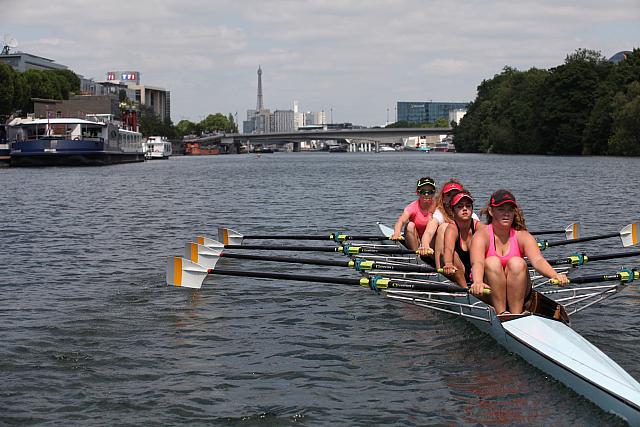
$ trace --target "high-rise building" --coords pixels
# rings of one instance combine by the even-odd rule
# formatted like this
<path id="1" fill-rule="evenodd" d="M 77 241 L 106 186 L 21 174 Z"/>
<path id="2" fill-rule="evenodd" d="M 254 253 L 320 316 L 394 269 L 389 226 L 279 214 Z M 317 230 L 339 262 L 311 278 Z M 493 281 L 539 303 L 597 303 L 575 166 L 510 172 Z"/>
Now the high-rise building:
<path id="1" fill-rule="evenodd" d="M 273 131 L 282 133 L 283 132 L 292 132 L 295 130 L 294 123 L 294 110 L 276 110 L 273 114 Z"/>
<path id="2" fill-rule="evenodd" d="M 439 119 L 448 119 L 449 115 L 449 111 L 459 109 L 465 109 L 468 107 L 468 103 L 453 102 L 434 102 L 430 101 L 426 102 L 403 102 L 399 101 L 397 104 L 397 121 L 406 121 L 412 123 L 432 123 Z"/>

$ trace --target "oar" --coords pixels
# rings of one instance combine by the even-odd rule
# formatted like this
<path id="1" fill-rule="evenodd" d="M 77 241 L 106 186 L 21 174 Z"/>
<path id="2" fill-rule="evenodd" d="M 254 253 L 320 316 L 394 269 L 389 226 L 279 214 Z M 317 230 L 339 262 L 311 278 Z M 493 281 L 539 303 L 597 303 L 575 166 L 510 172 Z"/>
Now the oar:
<path id="1" fill-rule="evenodd" d="M 185 257 L 191 261 L 208 268 L 213 268 L 220 257 L 228 258 L 291 263 L 314 265 L 343 267 L 352 268 L 358 271 L 377 270 L 390 270 L 408 272 L 431 273 L 437 271 L 428 265 L 410 264 L 398 264 L 368 260 L 358 258 L 347 261 L 312 259 L 306 259 L 293 257 L 275 256 L 269 256 L 249 254 L 240 254 L 224 252 L 220 250 L 196 243 L 188 242 L 185 246 Z"/>
<path id="2" fill-rule="evenodd" d="M 543 235 L 560 234 L 564 234 L 567 240 L 575 239 L 579 238 L 580 230 L 580 222 L 575 222 L 566 226 L 564 230 L 547 230 L 531 231 L 530 234 L 535 235 Z"/>
<path id="3" fill-rule="evenodd" d="M 568 257 L 560 258 L 552 260 L 548 260 L 550 265 L 565 265 L 580 266 L 586 264 L 587 262 L 594 261 L 608 260 L 613 259 L 640 256 L 640 251 L 632 251 L 630 252 L 621 252 L 590 256 L 585 253 L 577 253 Z"/>
<path id="4" fill-rule="evenodd" d="M 638 242 L 640 227 L 639 223 L 632 223 L 622 228 L 622 230 L 618 233 L 612 233 L 600 235 L 585 237 L 569 240 L 550 242 L 546 240 L 538 240 L 538 245 L 541 250 L 551 247 L 571 244 L 617 237 L 621 238 L 623 246 L 626 247 L 639 244 Z"/>
<path id="5" fill-rule="evenodd" d="M 590 275 L 573 278 L 569 279 L 569 283 L 576 284 L 600 282 L 609 281 L 619 281 L 622 283 L 629 283 L 635 280 L 640 279 L 640 273 L 635 269 L 624 269 L 619 272 L 614 274 L 596 275 Z M 550 284 L 559 285 L 559 281 L 552 279 L 549 282 Z"/>
<path id="6" fill-rule="evenodd" d="M 382 247 L 370 246 L 358 246 L 347 244 L 343 244 L 339 246 L 298 246 L 276 245 L 225 245 L 216 240 L 202 236 L 197 236 L 197 243 L 206 246 L 216 249 L 259 250 L 280 251 L 291 251 L 300 252 L 304 251 L 319 252 L 332 252 L 341 253 L 347 255 L 354 255 L 363 253 L 378 254 L 408 254 L 417 255 L 416 251 L 406 249 L 387 246 Z"/>
<path id="7" fill-rule="evenodd" d="M 218 240 L 224 244 L 233 244 L 238 245 L 242 243 L 244 239 L 255 240 L 307 240 L 332 241 L 337 243 L 356 240 L 365 241 L 376 241 L 389 240 L 384 237 L 379 235 L 350 235 L 346 233 L 337 232 L 323 235 L 311 234 L 252 234 L 244 235 L 234 230 L 227 228 L 218 228 Z"/>
<path id="8" fill-rule="evenodd" d="M 166 276 L 166 283 L 173 286 L 199 289 L 207 276 L 211 274 L 245 277 L 263 278 L 321 283 L 356 285 L 370 287 L 375 290 L 380 289 L 400 289 L 430 292 L 467 293 L 468 289 L 461 288 L 455 285 L 430 283 L 410 282 L 405 281 L 401 282 L 377 276 L 373 277 L 351 278 L 279 273 L 237 270 L 226 270 L 218 268 L 208 268 L 181 257 L 173 257 L 168 260 Z"/>

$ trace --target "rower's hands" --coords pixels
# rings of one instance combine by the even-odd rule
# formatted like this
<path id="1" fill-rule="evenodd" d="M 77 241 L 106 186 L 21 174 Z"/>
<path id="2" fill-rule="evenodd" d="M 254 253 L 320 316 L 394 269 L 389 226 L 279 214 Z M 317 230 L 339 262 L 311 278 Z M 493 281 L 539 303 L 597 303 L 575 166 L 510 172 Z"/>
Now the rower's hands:
<path id="1" fill-rule="evenodd" d="M 403 236 L 399 233 L 394 233 L 389 239 L 389 240 L 396 241 L 400 241 L 404 240 L 404 236 Z"/>
<path id="2" fill-rule="evenodd" d="M 443 268 L 443 273 L 447 275 L 451 275 L 455 273 L 457 270 L 452 263 L 446 263 Z"/>
<path id="3" fill-rule="evenodd" d="M 490 288 L 486 283 L 482 282 L 475 282 L 471 285 L 470 289 L 470 293 L 471 293 L 476 296 L 480 296 L 484 294 L 485 289 L 491 290 L 490 289 Z"/>
<path id="4" fill-rule="evenodd" d="M 557 273 L 556 275 L 551 278 L 551 282 L 560 286 L 565 286 L 569 284 L 569 280 L 567 276 L 566 275 L 561 273 Z"/>
<path id="5" fill-rule="evenodd" d="M 416 252 L 421 256 L 430 256 L 434 254 L 434 251 L 429 246 L 425 246 L 427 247 L 420 246 Z"/>

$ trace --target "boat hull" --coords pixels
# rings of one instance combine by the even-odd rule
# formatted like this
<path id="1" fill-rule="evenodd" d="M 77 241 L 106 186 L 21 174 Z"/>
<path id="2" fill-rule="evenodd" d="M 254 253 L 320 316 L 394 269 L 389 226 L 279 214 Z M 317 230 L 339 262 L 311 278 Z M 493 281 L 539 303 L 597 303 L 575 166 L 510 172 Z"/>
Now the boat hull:
<path id="1" fill-rule="evenodd" d="M 608 412 L 613 413 L 624 419 L 631 425 L 640 425 L 640 384 L 613 360 L 562 321 L 539 315 L 514 316 L 508 320 L 501 322 L 492 307 L 488 307 L 488 312 L 484 320 L 472 317 L 464 317 L 477 328 L 493 337 L 505 349 L 518 355 L 528 363 L 556 379 Z M 484 304 L 471 296 L 460 296 L 446 299 L 466 304 Z M 463 309 L 466 314 L 474 314 L 472 309 Z"/>
<path id="2" fill-rule="evenodd" d="M 35 167 L 58 166 L 103 166 L 122 163 L 144 162 L 145 158 L 142 153 L 115 153 L 100 151 L 96 152 L 78 152 L 56 153 L 12 153 L 9 164 L 13 167 Z"/>

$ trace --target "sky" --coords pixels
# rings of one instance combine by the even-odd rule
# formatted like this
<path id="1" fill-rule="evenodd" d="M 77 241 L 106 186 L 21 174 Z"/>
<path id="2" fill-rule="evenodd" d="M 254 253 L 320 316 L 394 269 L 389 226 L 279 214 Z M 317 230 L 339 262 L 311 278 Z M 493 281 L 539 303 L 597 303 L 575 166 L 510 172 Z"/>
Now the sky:
<path id="1" fill-rule="evenodd" d="M 427 101 L 466 102 L 475 100 L 477 86 L 508 66 L 521 70 L 560 66 L 568 55 L 581 48 L 599 51 L 608 58 L 620 51 L 640 47 L 640 0 L 508 1 L 352 0 L 113 0 L 99 3 L 83 0 L 0 0 L 0 36 L 7 34 L 18 41 L 17 50 L 55 60 L 82 76 L 104 82 L 108 71 L 140 71 L 142 84 L 161 87 L 171 91 L 171 114 L 174 124 L 183 119 L 198 122 L 211 113 L 236 114 L 240 122 L 246 119 L 246 110 L 256 108 L 257 88 L 257 67 L 261 65 L 265 109 L 291 109 L 295 99 L 301 111 L 325 111 L 327 120 L 373 126 L 395 120 L 397 101 Z"/>

